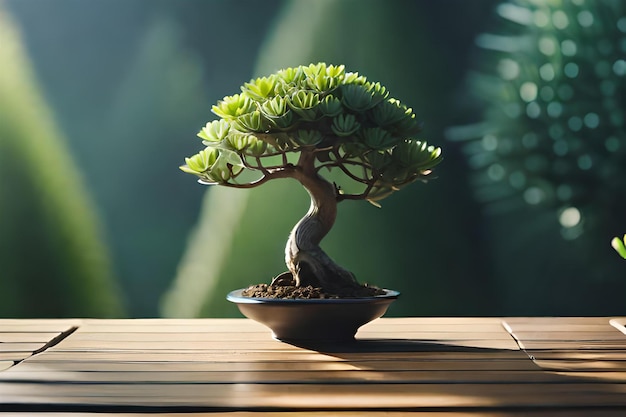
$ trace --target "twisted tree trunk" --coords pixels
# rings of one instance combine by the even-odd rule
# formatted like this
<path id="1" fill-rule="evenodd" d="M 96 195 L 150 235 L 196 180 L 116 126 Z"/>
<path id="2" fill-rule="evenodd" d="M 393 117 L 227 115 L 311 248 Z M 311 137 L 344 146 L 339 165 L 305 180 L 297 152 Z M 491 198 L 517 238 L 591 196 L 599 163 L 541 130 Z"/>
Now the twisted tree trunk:
<path id="1" fill-rule="evenodd" d="M 314 164 L 315 155 L 311 152 L 302 151 L 298 164 L 294 173 L 294 178 L 300 182 L 310 195 L 311 204 L 308 212 L 296 225 L 290 233 L 285 250 L 285 261 L 289 271 L 276 278 L 274 282 L 278 284 L 282 281 L 290 281 L 297 286 L 305 286 L 309 285 L 322 288 L 326 291 L 335 292 L 343 289 L 359 287 L 354 275 L 337 264 L 320 248 L 319 244 L 331 229 L 335 221 L 337 212 L 337 191 L 335 186 L 317 174 Z"/>

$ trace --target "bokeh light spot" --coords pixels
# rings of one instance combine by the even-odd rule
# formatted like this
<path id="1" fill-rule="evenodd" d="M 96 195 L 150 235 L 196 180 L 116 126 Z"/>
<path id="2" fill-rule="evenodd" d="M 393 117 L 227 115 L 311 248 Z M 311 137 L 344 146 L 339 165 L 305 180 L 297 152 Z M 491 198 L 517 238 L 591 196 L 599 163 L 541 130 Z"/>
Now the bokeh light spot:
<path id="1" fill-rule="evenodd" d="M 534 101 L 537 97 L 537 95 L 538 89 L 536 84 L 532 82 L 526 82 L 521 85 L 520 90 L 520 96 L 524 101 L 529 102 Z"/>
<path id="2" fill-rule="evenodd" d="M 563 107 L 560 102 L 553 101 L 548 104 L 547 109 L 547 113 L 550 117 L 557 118 L 562 115 Z"/>
<path id="3" fill-rule="evenodd" d="M 553 38 L 549 37 L 543 37 L 539 40 L 538 44 L 538 48 L 544 55 L 551 56 L 556 52 L 556 42 Z"/>
<path id="4" fill-rule="evenodd" d="M 584 10 L 580 12 L 579 12 L 577 16 L 577 19 L 580 25 L 584 27 L 589 27 L 593 24 L 594 20 L 593 14 L 588 10 Z"/>
<path id="5" fill-rule="evenodd" d="M 546 26 L 549 22 L 549 17 L 547 13 L 546 13 L 542 10 L 536 10 L 533 14 L 533 19 L 536 26 L 541 28 Z"/>
<path id="6" fill-rule="evenodd" d="M 621 145 L 620 141 L 617 137 L 613 136 L 609 136 L 605 141 L 605 148 L 610 152 L 615 152 L 619 150 Z"/>
<path id="7" fill-rule="evenodd" d="M 534 119 L 538 118 L 541 114 L 541 109 L 538 103 L 534 101 L 527 105 L 526 112 L 528 116 L 529 117 Z"/>
<path id="8" fill-rule="evenodd" d="M 574 227 L 580 223 L 581 219 L 581 215 L 579 210 L 575 207 L 568 207 L 562 211 L 559 217 L 559 221 L 562 226 L 568 228 Z"/>
<path id="9" fill-rule="evenodd" d="M 572 116 L 574 117 L 569 118 L 567 124 L 568 122 L 568 126 L 571 130 L 575 132 L 579 131 L 582 127 L 583 126 L 583 122 L 581 118 L 577 116 Z"/>
<path id="10" fill-rule="evenodd" d="M 489 178 L 493 181 L 501 181 L 504 177 L 506 172 L 503 166 L 499 164 L 491 164 L 487 170 L 487 174 Z"/>
<path id="11" fill-rule="evenodd" d="M 552 21 L 554 25 L 557 29 L 566 29 L 569 24 L 569 20 L 565 12 L 561 10 L 556 10 L 552 15 Z"/>
<path id="12" fill-rule="evenodd" d="M 482 142 L 482 146 L 485 151 L 495 151 L 497 148 L 498 144 L 498 140 L 496 136 L 491 134 L 490 134 L 483 136 Z"/>
<path id="13" fill-rule="evenodd" d="M 621 76 L 622 76 L 626 75 L 626 62 L 623 58 L 618 60 L 617 59 L 613 65 L 613 71 L 616 75 Z"/>
<path id="14" fill-rule="evenodd" d="M 593 161 L 590 155 L 581 155 L 578 159 L 577 163 L 579 168 L 582 170 L 587 170 L 591 169 L 593 165 Z"/>
<path id="15" fill-rule="evenodd" d="M 577 48 L 576 43 L 572 40 L 568 40 L 561 41 L 561 51 L 563 55 L 568 56 L 573 56 L 577 53 Z"/>
<path id="16" fill-rule="evenodd" d="M 499 61 L 498 66 L 497 64 L 497 69 L 501 77 L 506 80 L 512 80 L 518 77 L 520 72 L 519 64 L 513 60 L 507 58 Z"/>
<path id="17" fill-rule="evenodd" d="M 523 197 L 526 202 L 531 205 L 536 205 L 541 203 L 546 198 L 545 192 L 541 189 L 537 187 L 530 187 L 523 192 Z"/>
<path id="18" fill-rule="evenodd" d="M 576 78 L 579 74 L 579 68 L 577 64 L 572 62 L 570 62 L 565 65 L 563 69 L 565 75 L 570 78 Z"/>
<path id="19" fill-rule="evenodd" d="M 599 126 L 600 120 L 598 114 L 591 112 L 587 114 L 586 114 L 583 120 L 585 125 L 586 126 L 591 129 L 595 129 Z"/>
<path id="20" fill-rule="evenodd" d="M 554 79 L 555 75 L 554 67 L 550 63 L 546 63 L 539 68 L 539 73 L 541 78 L 545 81 L 551 81 Z"/>

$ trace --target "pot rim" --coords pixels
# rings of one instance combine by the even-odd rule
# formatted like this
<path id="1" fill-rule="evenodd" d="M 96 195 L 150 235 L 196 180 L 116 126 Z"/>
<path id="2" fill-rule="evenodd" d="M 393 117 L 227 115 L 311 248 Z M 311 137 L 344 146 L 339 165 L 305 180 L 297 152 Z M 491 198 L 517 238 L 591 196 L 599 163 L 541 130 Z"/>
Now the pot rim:
<path id="1" fill-rule="evenodd" d="M 302 298 L 298 299 L 272 298 L 248 297 L 241 295 L 245 288 L 242 288 L 229 292 L 226 298 L 229 301 L 240 304 L 360 304 L 380 301 L 398 299 L 400 292 L 393 290 L 382 288 L 387 293 L 370 297 L 354 298 L 327 298 L 323 299 L 319 298 L 315 299 L 306 299 Z"/>

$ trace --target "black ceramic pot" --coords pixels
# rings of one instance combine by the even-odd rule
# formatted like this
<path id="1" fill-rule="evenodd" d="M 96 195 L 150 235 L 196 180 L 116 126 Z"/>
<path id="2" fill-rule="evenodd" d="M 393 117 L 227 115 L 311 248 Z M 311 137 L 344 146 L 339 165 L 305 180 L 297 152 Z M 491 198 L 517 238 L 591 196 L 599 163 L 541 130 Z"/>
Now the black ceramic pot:
<path id="1" fill-rule="evenodd" d="M 385 290 L 386 294 L 364 298 L 326 299 L 285 299 L 253 298 L 242 296 L 243 289 L 239 289 L 228 294 L 227 299 L 236 304 L 243 315 L 265 325 L 270 328 L 275 339 L 289 342 L 310 341 L 352 341 L 359 327 L 383 315 L 391 303 L 399 297 L 399 292 L 391 290 Z"/>

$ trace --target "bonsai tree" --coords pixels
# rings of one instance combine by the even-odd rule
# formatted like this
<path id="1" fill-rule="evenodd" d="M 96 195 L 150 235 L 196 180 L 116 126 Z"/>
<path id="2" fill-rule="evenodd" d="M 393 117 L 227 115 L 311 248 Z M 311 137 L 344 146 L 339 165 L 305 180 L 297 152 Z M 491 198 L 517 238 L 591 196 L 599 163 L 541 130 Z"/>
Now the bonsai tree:
<path id="1" fill-rule="evenodd" d="M 197 176 L 202 184 L 246 189 L 260 186 L 270 180 L 292 178 L 300 182 L 310 196 L 311 204 L 308 213 L 298 222 L 289 235 L 285 251 L 285 260 L 288 271 L 274 278 L 269 287 L 317 288 L 328 294 L 344 296 L 373 288 L 359 285 L 353 274 L 335 263 L 320 247 L 320 242 L 335 223 L 338 203 L 345 200 L 366 200 L 379 207 L 379 201 L 416 180 L 425 180 L 441 159 L 441 150 L 413 137 L 421 128 L 412 110 L 390 96 L 385 87 L 355 72 L 346 72 L 345 67 L 320 63 L 283 69 L 271 75 L 252 80 L 241 87 L 241 93 L 225 97 L 212 107 L 212 112 L 220 118 L 210 122 L 198 133 L 206 148 L 186 159 L 186 164 L 180 167 L 185 172 Z"/>

